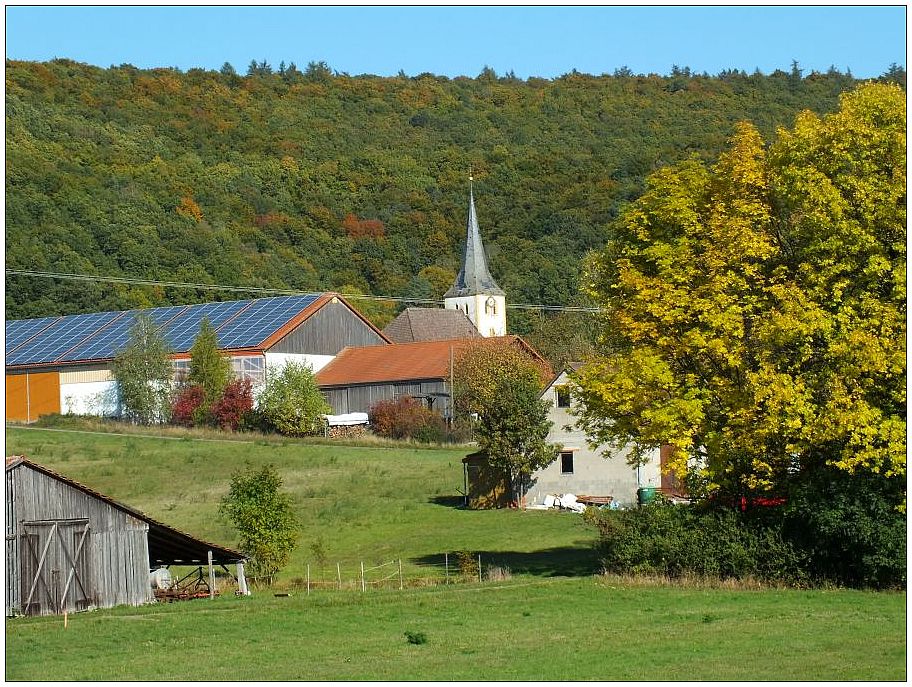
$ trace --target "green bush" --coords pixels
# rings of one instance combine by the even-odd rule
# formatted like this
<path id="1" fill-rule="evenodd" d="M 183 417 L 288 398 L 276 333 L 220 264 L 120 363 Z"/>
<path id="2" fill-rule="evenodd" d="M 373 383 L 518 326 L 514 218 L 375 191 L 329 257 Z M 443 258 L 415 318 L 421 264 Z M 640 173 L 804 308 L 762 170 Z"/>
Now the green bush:
<path id="1" fill-rule="evenodd" d="M 808 553 L 812 573 L 816 578 L 850 586 L 879 588 L 904 587 L 906 582 L 906 515 L 899 509 L 905 502 L 905 480 L 861 473 L 850 475 L 835 469 L 821 469 L 798 483 L 790 494 L 784 517 L 784 531 L 788 538 Z"/>
<path id="2" fill-rule="evenodd" d="M 265 387 L 258 398 L 256 414 L 263 429 L 275 431 L 290 436 L 305 436 L 319 434 L 324 426 L 323 415 L 331 412 L 331 408 L 326 402 L 314 379 L 313 373 L 308 365 L 290 361 L 277 373 L 267 377 Z"/>
<path id="3" fill-rule="evenodd" d="M 588 518 L 596 524 L 600 532 L 599 550 L 605 570 L 613 573 L 666 575 L 673 578 L 689 574 L 721 579 L 755 577 L 759 579 L 798 582 L 806 577 L 801 555 L 771 526 L 756 522 L 751 524 L 736 510 L 688 505 L 674 505 L 660 498 L 654 502 L 639 509 L 623 511 L 589 511 Z"/>

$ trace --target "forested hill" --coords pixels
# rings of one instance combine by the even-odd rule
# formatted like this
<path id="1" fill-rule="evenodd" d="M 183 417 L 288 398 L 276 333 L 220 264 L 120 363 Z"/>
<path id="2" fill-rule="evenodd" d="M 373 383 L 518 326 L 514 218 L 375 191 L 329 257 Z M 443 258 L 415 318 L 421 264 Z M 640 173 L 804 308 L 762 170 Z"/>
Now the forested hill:
<path id="1" fill-rule="evenodd" d="M 798 110 L 834 111 L 839 93 L 856 85 L 853 77 L 834 71 L 803 76 L 796 70 L 765 75 L 732 71 L 708 78 L 677 69 L 670 76 L 592 76 L 574 73 L 552 80 L 499 77 L 488 69 L 476 78 L 350 76 L 335 74 L 321 63 L 275 73 L 265 65 L 252 66 L 248 76 L 206 70 L 138 69 L 128 65 L 102 69 L 62 59 L 46 63 L 6 62 L 6 268 L 125 277 L 150 280 L 351 292 L 419 298 L 439 297 L 453 279 L 460 259 L 470 172 L 474 174 L 477 210 L 494 275 L 513 303 L 565 304 L 574 302 L 581 255 L 604 240 L 606 225 L 624 203 L 637 195 L 648 172 L 688 156 L 715 157 L 738 120 L 751 120 L 768 139 L 779 125 L 791 126 Z M 251 294 L 6 276 L 6 316 L 12 318 L 247 297 Z M 522 334 L 534 326 L 534 315 L 511 310 L 511 329 Z M 375 305 L 368 308 L 381 323 L 390 313 Z"/>

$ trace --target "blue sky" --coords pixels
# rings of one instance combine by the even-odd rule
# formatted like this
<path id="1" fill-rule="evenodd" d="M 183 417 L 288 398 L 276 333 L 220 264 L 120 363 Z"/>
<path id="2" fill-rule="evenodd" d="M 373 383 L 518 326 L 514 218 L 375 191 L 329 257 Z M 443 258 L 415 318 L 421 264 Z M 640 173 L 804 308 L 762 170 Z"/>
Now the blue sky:
<path id="1" fill-rule="evenodd" d="M 573 69 L 592 74 L 610 73 L 624 64 L 637 73 L 668 73 L 675 64 L 713 75 L 726 68 L 763 71 L 788 70 L 795 59 L 805 71 L 825 71 L 831 65 L 862 78 L 880 75 L 893 63 L 906 65 L 906 7 L 898 5 L 873 7 L 851 6 L 758 7 L 686 6 L 491 6 L 229 7 L 6 6 L 6 58 L 40 61 L 64 57 L 105 67 L 127 63 L 143 68 L 164 66 L 218 68 L 227 60 L 242 74 L 252 59 L 265 60 L 275 67 L 283 60 L 304 67 L 309 61 L 324 61 L 333 69 L 351 74 L 394 75 L 401 70 L 411 76 L 424 72 L 450 76 L 476 76 L 487 64 L 499 74 L 512 70 L 519 77 L 556 77 Z"/>

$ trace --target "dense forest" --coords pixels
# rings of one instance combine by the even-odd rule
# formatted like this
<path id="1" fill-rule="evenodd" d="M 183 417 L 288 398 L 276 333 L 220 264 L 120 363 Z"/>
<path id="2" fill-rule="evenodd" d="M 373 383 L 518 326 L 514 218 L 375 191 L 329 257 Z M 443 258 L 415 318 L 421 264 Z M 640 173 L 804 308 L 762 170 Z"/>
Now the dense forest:
<path id="1" fill-rule="evenodd" d="M 431 75 L 387 77 L 339 75 L 320 62 L 303 69 L 252 62 L 244 76 L 227 64 L 220 71 L 163 69 L 143 70 L 127 65 L 104 69 L 60 59 L 45 63 L 6 61 L 6 269 L 112 276 L 146 280 L 369 294 L 420 299 L 439 298 L 455 277 L 461 254 L 470 173 L 474 175 L 476 206 L 492 269 L 510 304 L 576 304 L 581 256 L 603 243 L 620 208 L 639 195 L 648 172 L 693 155 L 708 161 L 718 155 L 739 120 L 751 120 L 768 141 L 778 126 L 790 126 L 799 110 L 833 111 L 839 94 L 858 82 L 837 69 L 804 75 L 798 65 L 769 75 L 732 70 L 711 76 L 676 67 L 667 75 L 635 75 L 624 69 L 600 77 L 574 72 L 552 80 L 498 75 L 488 68 L 474 78 Z M 251 293 L 78 281 L 6 274 L 6 317 L 15 318 L 250 297 Z M 548 327 L 540 311 L 511 309 L 510 331 L 533 336 Z M 357 302 L 381 327 L 402 303 Z M 905 81 L 904 69 L 893 66 L 881 79 Z"/>

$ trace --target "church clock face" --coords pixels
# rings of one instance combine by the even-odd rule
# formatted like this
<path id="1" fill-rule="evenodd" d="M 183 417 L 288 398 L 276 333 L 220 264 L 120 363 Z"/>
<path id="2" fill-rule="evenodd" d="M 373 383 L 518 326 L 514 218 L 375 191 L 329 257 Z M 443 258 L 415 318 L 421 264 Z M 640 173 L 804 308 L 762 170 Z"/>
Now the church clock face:
<path id="1" fill-rule="evenodd" d="M 486 314 L 492 314 L 492 315 L 496 314 L 496 301 L 493 296 L 489 296 L 486 301 L 485 308 Z"/>

